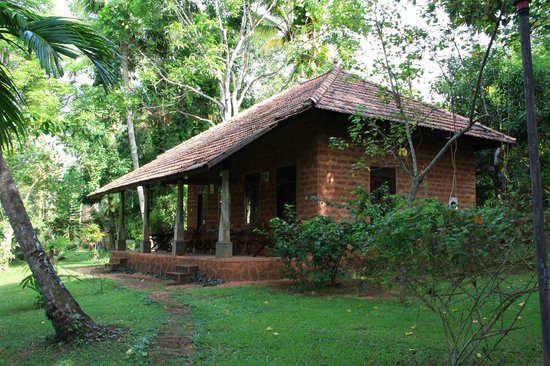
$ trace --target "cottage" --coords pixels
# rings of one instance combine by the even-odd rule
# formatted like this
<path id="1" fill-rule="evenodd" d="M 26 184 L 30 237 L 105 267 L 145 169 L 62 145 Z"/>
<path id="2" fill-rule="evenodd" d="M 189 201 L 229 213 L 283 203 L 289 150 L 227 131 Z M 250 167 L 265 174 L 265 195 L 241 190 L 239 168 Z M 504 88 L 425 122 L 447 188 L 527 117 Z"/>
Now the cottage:
<path id="1" fill-rule="evenodd" d="M 303 219 L 317 215 L 342 215 L 340 211 L 322 201 L 341 201 L 359 184 L 372 189 L 387 183 L 393 193 L 406 194 L 408 187 L 408 177 L 390 157 L 367 160 L 368 169 L 354 171 L 352 167 L 362 155 L 360 149 L 335 150 L 329 147 L 330 137 L 347 137 L 350 115 L 360 111 L 365 117 L 400 124 L 396 105 L 382 98 L 379 88 L 336 67 L 331 71 L 286 90 L 252 107 L 230 120 L 209 129 L 158 156 L 155 160 L 119 178 L 90 194 L 91 198 L 117 192 L 124 198 L 124 191 L 142 185 L 148 195 L 151 183 L 160 182 L 178 184 L 177 215 L 172 252 L 176 256 L 192 253 L 215 253 L 217 258 L 230 258 L 236 255 L 253 255 L 264 254 L 262 241 L 253 233 L 253 228 L 265 226 L 271 217 L 282 216 L 286 203 L 294 206 L 298 217 Z M 436 197 L 446 202 L 451 198 L 465 208 L 476 201 L 474 155 L 475 150 L 495 147 L 515 141 L 511 137 L 477 123 L 458 142 L 456 148 L 441 159 L 425 179 L 418 193 L 419 197 Z M 415 132 L 420 165 L 425 164 L 451 135 L 465 126 L 468 119 L 409 99 L 406 113 L 414 113 L 419 126 Z M 140 252 L 151 252 L 147 213 L 144 220 L 144 237 Z M 122 223 L 117 244 L 117 251 L 125 251 L 124 228 Z M 187 205 L 183 204 L 184 184 L 188 186 Z M 121 210 L 121 223 L 125 219 Z"/>

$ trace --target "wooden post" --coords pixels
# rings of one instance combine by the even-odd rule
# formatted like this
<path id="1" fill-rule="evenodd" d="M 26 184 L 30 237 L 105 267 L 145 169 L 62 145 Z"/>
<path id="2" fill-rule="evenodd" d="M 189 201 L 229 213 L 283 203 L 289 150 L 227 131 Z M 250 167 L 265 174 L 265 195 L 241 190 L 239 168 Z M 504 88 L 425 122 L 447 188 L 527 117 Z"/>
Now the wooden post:
<path id="1" fill-rule="evenodd" d="M 542 346 L 545 366 L 550 366 L 550 305 L 548 283 L 547 252 L 545 233 L 544 206 L 544 198 L 541 180 L 541 172 L 539 150 L 539 143 L 536 118 L 533 69 L 532 63 L 529 14 L 530 0 L 514 0 L 513 4 L 517 6 L 517 12 L 519 17 L 520 39 L 523 67 L 525 104 L 526 110 L 527 132 L 530 162 L 531 191 L 534 217 L 534 224 L 536 255 L 536 262 L 538 277 L 539 303 L 540 309 L 542 333 Z"/>
<path id="2" fill-rule="evenodd" d="M 221 206 L 219 224 L 218 242 L 216 244 L 216 258 L 231 258 L 233 255 L 232 244 L 230 240 L 230 216 L 231 202 L 229 186 L 229 170 L 222 170 L 220 174 L 222 178 L 221 191 Z"/>
<path id="3" fill-rule="evenodd" d="M 174 239 L 172 243 L 172 255 L 185 255 L 184 234 L 184 215 L 185 217 L 183 202 L 183 180 L 179 178 L 178 183 L 177 197 L 176 210 L 176 220 L 174 230 Z"/>
<path id="4" fill-rule="evenodd" d="M 119 206 L 119 219 L 118 236 L 115 249 L 118 251 L 126 251 L 126 247 L 125 226 L 125 192 L 121 191 L 119 194 L 120 199 Z"/>
<path id="5" fill-rule="evenodd" d="M 149 185 L 145 185 L 143 190 L 144 196 L 143 215 L 142 238 L 140 249 L 140 253 L 151 253 L 150 226 L 150 192 L 151 190 Z"/>

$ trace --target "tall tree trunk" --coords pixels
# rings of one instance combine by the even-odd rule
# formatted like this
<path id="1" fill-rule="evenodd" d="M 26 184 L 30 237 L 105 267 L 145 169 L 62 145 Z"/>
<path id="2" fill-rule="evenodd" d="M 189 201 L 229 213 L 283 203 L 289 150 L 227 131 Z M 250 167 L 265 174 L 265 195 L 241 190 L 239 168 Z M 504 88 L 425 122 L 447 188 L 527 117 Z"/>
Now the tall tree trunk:
<path id="1" fill-rule="evenodd" d="M 47 317 L 53 324 L 57 337 L 66 341 L 71 341 L 76 338 L 99 338 L 104 328 L 99 326 L 86 314 L 82 310 L 79 305 L 65 287 L 54 269 L 38 239 L 22 201 L 21 197 L 0 150 L 0 201 L 6 213 L 14 232 L 15 237 L 24 253 L 24 257 L 28 264 L 37 283 L 44 300 L 44 307 Z"/>
<path id="2" fill-rule="evenodd" d="M 126 119 L 130 150 L 131 158 L 134 171 L 139 168 L 139 161 L 133 121 L 134 117 L 132 108 L 129 106 L 127 109 L 127 117 Z M 130 90 L 129 79 L 129 44 L 124 42 L 121 46 L 122 60 L 122 73 L 125 93 L 129 94 Z M 138 186 L 137 189 L 141 215 L 143 216 L 144 212 L 144 195 L 142 186 Z"/>

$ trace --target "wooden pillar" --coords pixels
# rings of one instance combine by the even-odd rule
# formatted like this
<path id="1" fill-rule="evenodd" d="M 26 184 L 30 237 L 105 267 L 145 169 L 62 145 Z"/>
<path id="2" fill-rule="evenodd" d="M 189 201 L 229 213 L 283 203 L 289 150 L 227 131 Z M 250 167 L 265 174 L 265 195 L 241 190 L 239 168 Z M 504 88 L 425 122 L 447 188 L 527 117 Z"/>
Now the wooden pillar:
<path id="1" fill-rule="evenodd" d="M 140 253 L 151 253 L 150 226 L 150 195 L 151 190 L 149 185 L 143 186 L 144 200 L 143 220 L 142 233 L 142 239 L 140 247 Z"/>
<path id="2" fill-rule="evenodd" d="M 177 198 L 176 209 L 176 220 L 174 230 L 174 239 L 172 243 L 172 255 L 185 255 L 184 234 L 184 220 L 185 212 L 184 214 L 183 195 L 183 181 L 181 178 L 178 182 Z"/>
<path id="3" fill-rule="evenodd" d="M 119 208 L 119 219 L 118 236 L 115 249 L 117 251 L 126 251 L 126 247 L 125 226 L 125 192 L 121 191 L 119 194 L 120 199 Z"/>
<path id="4" fill-rule="evenodd" d="M 232 244 L 230 240 L 230 214 L 231 202 L 229 186 L 229 170 L 222 170 L 220 174 L 222 178 L 221 191 L 221 206 L 219 222 L 218 242 L 216 244 L 216 258 L 231 258 L 233 255 Z"/>

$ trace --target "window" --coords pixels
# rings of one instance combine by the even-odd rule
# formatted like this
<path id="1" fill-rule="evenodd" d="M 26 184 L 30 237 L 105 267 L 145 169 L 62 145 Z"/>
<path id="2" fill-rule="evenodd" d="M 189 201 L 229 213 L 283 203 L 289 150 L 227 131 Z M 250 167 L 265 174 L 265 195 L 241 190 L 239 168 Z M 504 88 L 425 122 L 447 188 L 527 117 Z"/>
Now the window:
<path id="1" fill-rule="evenodd" d="M 370 176 L 370 191 L 374 193 L 374 199 L 376 203 L 382 201 L 383 197 L 388 194 L 396 194 L 396 180 L 395 169 L 391 168 L 381 168 L 371 167 Z"/>
<path id="2" fill-rule="evenodd" d="M 282 218 L 288 219 L 285 214 L 285 206 L 290 205 L 296 208 L 296 166 L 286 167 L 277 169 L 277 217 Z"/>
<path id="3" fill-rule="evenodd" d="M 260 177 L 259 173 L 255 174 L 245 175 L 245 223 L 249 225 L 259 223 L 259 195 Z"/>

